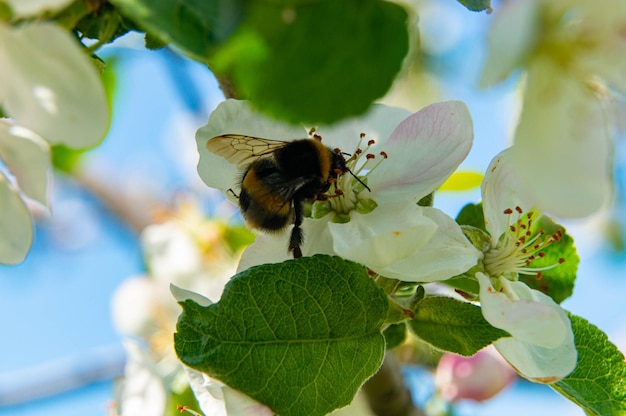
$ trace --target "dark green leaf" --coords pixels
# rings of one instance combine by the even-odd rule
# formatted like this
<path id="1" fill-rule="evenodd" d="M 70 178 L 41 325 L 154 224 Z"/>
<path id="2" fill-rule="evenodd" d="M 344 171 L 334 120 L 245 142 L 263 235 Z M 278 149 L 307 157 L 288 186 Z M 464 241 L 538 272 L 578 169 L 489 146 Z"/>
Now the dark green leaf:
<path id="1" fill-rule="evenodd" d="M 483 210 L 482 203 L 475 204 L 473 203 L 469 203 L 463 207 L 459 213 L 456 218 L 456 222 L 460 225 L 468 225 L 479 229 L 486 232 L 484 215 Z"/>
<path id="2" fill-rule="evenodd" d="M 406 325 L 403 321 L 401 323 L 389 325 L 383 332 L 386 342 L 386 349 L 392 349 L 398 346 L 403 343 L 406 338 Z"/>
<path id="3" fill-rule="evenodd" d="M 373 101 L 385 94 L 391 85 L 408 50 L 407 12 L 400 6 L 392 2 L 377 0 L 337 0 L 304 1 L 282 0 L 271 2 L 257 0 L 249 3 L 248 13 L 236 33 L 220 48 L 210 65 L 217 73 L 230 79 L 244 98 L 248 99 L 259 109 L 271 115 L 294 122 L 327 123 L 365 112 Z"/>
<path id="4" fill-rule="evenodd" d="M 123 35 L 129 31 L 135 29 L 134 23 L 126 19 L 120 14 L 118 10 L 108 3 L 104 3 L 97 11 L 88 14 L 78 21 L 75 28 L 79 31 L 86 37 L 92 39 L 97 39 L 105 43 L 111 42 L 116 38 Z"/>
<path id="5" fill-rule="evenodd" d="M 322 415 L 350 403 L 363 382 L 379 368 L 383 360 L 385 341 L 381 333 L 388 307 L 388 299 L 368 275 L 364 267 L 335 257 L 318 255 L 284 262 L 253 267 L 235 276 L 226 287 L 220 302 L 203 308 L 189 299 L 181 303 L 184 310 L 178 321 L 175 342 L 176 353 L 185 364 L 220 380 L 232 387 L 267 405 L 280 415 Z"/>
<path id="6" fill-rule="evenodd" d="M 201 0 L 111 0 L 123 13 L 145 31 L 152 33 L 164 42 L 174 44 L 194 59 L 203 62 L 207 62 L 213 50 L 230 35 L 237 26 L 244 12 L 244 0 L 215 0 L 211 1 Z"/>
<path id="7" fill-rule="evenodd" d="M 445 297 L 429 297 L 418 304 L 415 317 L 409 323 L 411 330 L 421 339 L 442 350 L 456 353 L 465 356 L 470 356 L 500 338 L 510 336 L 507 332 L 493 327 L 485 320 L 479 307 L 472 304 Z"/>
<path id="8" fill-rule="evenodd" d="M 540 229 L 544 231 L 546 236 L 549 236 L 560 229 L 563 233 L 560 241 L 556 242 L 541 250 L 545 256 L 536 258 L 531 264 L 531 267 L 544 267 L 554 265 L 558 266 L 542 272 L 539 278 L 536 276 L 520 275 L 520 280 L 527 284 L 531 288 L 541 291 L 551 297 L 555 302 L 560 303 L 571 295 L 573 291 L 579 260 L 574 244 L 573 239 L 565 233 L 565 229 L 546 216 L 542 216 L 535 223 L 533 229 L 535 231 Z M 559 259 L 566 260 L 561 264 L 559 264 Z"/>
<path id="9" fill-rule="evenodd" d="M 492 9 L 491 6 L 491 0 L 456 0 L 461 4 L 465 6 L 468 10 L 473 11 L 482 11 L 486 10 L 490 13 Z"/>
<path id="10" fill-rule="evenodd" d="M 577 368 L 568 377 L 550 386 L 555 390 L 584 409 L 588 415 L 609 416 L 621 416 L 626 415 L 626 365 L 623 354 L 611 343 L 603 332 L 583 318 L 570 314 L 578 356 Z"/>

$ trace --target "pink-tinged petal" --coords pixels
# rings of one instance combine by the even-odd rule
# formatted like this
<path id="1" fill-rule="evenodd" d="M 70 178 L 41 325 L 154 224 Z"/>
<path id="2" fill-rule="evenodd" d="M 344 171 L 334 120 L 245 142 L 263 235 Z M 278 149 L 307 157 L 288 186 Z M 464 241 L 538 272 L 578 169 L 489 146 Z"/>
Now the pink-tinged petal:
<path id="1" fill-rule="evenodd" d="M 374 104 L 368 112 L 361 116 L 347 119 L 338 123 L 328 126 L 318 126 L 315 132 L 322 137 L 322 143 L 332 148 L 338 148 L 347 153 L 351 154 L 356 150 L 359 140 L 362 144 L 360 148 L 365 149 L 369 140 L 374 140 L 375 142 L 370 151 L 374 153 L 381 150 L 385 150 L 386 143 L 397 126 L 411 114 L 407 110 Z M 364 138 L 360 140 L 360 134 L 365 134 Z"/>
<path id="2" fill-rule="evenodd" d="M 557 382 L 571 373 L 576 367 L 578 354 L 572 337 L 564 340 L 562 344 L 554 348 L 548 348 L 529 343 L 524 342 L 514 338 L 502 338 L 494 342 L 495 347 L 506 360 L 524 377 L 535 382 L 546 384 Z"/>
<path id="3" fill-rule="evenodd" d="M 535 43 L 537 31 L 538 4 L 535 0 L 518 1 L 502 3 L 496 13 L 487 39 L 488 47 L 488 53 L 481 77 L 480 86 L 485 87 L 491 86 L 506 79 L 517 66 L 523 64 L 523 60 Z"/>
<path id="4" fill-rule="evenodd" d="M 512 163 L 512 151 L 510 148 L 504 150 L 493 158 L 488 167 L 481 187 L 483 208 L 486 228 L 490 234 L 495 246 L 500 236 L 506 231 L 510 217 L 503 212 L 508 209 L 515 209 L 518 205 L 524 212 L 528 212 L 532 207 L 532 201 L 522 201 L 518 195 L 519 185 L 515 170 Z"/>
<path id="5" fill-rule="evenodd" d="M 82 148 L 94 145 L 102 139 L 107 131 L 110 119 L 109 110 L 103 86 L 94 65 L 74 38 L 55 24 L 49 23 L 39 23 L 30 25 L 26 24 L 13 28 L 0 24 L 0 61 L 3 65 L 3 73 L 0 79 L 0 93 L 5 111 L 21 125 L 33 131 L 51 143 L 61 143 L 74 148 Z"/>
<path id="6" fill-rule="evenodd" d="M 49 206 L 47 191 L 51 166 L 49 150 L 49 145 L 41 138 L 32 132 L 14 124 L 5 119 L 0 119 L 0 157 L 16 180 L 22 192 L 27 196 L 47 207 Z"/>
<path id="7" fill-rule="evenodd" d="M 536 60 L 529 69 L 524 105 L 515 136 L 512 160 L 518 176 L 522 198 L 534 201 L 538 209 L 563 217 L 584 217 L 600 209 L 612 194 L 610 137 L 604 105 L 587 85 L 546 61 Z"/>
<path id="8" fill-rule="evenodd" d="M 483 316 L 493 326 L 507 331 L 515 338 L 521 341 L 548 348 L 555 348 L 562 344 L 564 340 L 572 334 L 571 325 L 569 319 L 561 307 L 546 295 L 536 290 L 531 289 L 522 282 L 511 282 L 502 277 L 499 279 L 503 286 L 502 292 L 495 290 L 487 276 L 481 273 L 476 273 L 480 286 L 480 298 Z"/>
<path id="9" fill-rule="evenodd" d="M 499 354 L 492 345 L 469 357 L 465 357 L 450 353 L 445 353 L 441 358 L 437 366 L 435 377 L 435 383 L 441 395 L 448 401 L 454 401 L 462 399 L 468 399 L 480 402 L 487 400 L 493 397 L 513 382 L 516 378 L 516 373 L 511 367 Z"/>
<path id="10" fill-rule="evenodd" d="M 290 125 L 268 118 L 253 110 L 248 102 L 230 99 L 221 102 L 211 114 L 208 123 L 196 131 L 196 138 L 199 155 L 198 172 L 203 181 L 210 187 L 217 188 L 228 196 L 230 188 L 237 193 L 239 186 L 239 180 L 241 173 L 237 166 L 228 162 L 222 157 L 208 151 L 206 145 L 208 140 L 219 135 L 230 134 L 242 134 L 265 139 L 289 141 L 308 137 L 305 129 L 301 126 Z"/>
<path id="11" fill-rule="evenodd" d="M 454 172 L 469 152 L 473 139 L 473 126 L 470 114 L 464 103 L 457 101 L 451 101 L 431 105 L 410 116 L 397 126 L 389 139 L 381 150 L 385 151 L 388 157 L 377 169 L 368 176 L 370 186 L 377 201 L 381 200 L 396 201 L 418 200 L 434 191 Z"/>
<path id="12" fill-rule="evenodd" d="M 26 17 L 40 15 L 46 12 L 57 12 L 69 5 L 74 0 L 6 0 L 12 11 L 14 17 Z"/>
<path id="13" fill-rule="evenodd" d="M 33 229 L 30 214 L 28 209 L 18 192 L 11 184 L 5 176 L 0 171 L 0 264 L 8 264 L 12 265 L 21 263 L 26 256 L 30 248 L 33 237 Z"/>

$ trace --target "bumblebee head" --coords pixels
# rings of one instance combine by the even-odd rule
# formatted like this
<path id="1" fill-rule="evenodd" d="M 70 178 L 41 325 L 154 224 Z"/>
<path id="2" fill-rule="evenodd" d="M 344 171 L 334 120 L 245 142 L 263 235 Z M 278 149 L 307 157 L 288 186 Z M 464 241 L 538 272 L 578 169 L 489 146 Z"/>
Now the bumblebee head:
<path id="1" fill-rule="evenodd" d="M 347 172 L 351 175 L 361 184 L 369 191 L 371 192 L 371 189 L 357 176 L 347 167 L 346 162 L 344 155 L 349 156 L 351 155 L 342 151 L 336 147 L 333 152 L 331 167 L 331 177 L 337 178 L 338 176 Z"/>

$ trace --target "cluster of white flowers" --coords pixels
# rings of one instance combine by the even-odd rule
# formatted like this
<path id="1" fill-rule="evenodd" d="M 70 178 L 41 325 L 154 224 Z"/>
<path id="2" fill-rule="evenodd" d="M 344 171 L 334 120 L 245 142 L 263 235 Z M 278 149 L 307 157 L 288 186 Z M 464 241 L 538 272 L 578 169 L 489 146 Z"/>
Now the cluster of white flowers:
<path id="1" fill-rule="evenodd" d="M 549 297 L 517 280 L 519 274 L 539 273 L 542 268 L 532 268 L 530 263 L 536 254 L 551 241 L 549 236 L 523 244 L 514 244 L 520 236 L 511 224 L 511 217 L 535 218 L 527 204 L 523 204 L 517 192 L 519 180 L 512 166 L 510 149 L 499 154 L 487 169 L 482 188 L 485 224 L 492 239 L 489 247 L 481 251 L 470 243 L 455 220 L 436 208 L 418 206 L 417 201 L 433 192 L 455 171 L 470 149 L 473 137 L 472 121 L 466 107 L 461 102 L 445 102 L 431 105 L 412 115 L 395 108 L 375 106 L 366 114 L 332 127 L 317 127 L 316 132 L 327 146 L 351 153 L 371 156 L 349 160 L 351 171 L 366 180 L 371 192 L 358 185 L 347 175 L 339 179 L 342 192 L 337 203 L 331 198 L 321 218 L 305 218 L 303 225 L 305 239 L 302 249 L 305 256 L 320 253 L 333 254 L 361 263 L 377 274 L 404 281 L 425 283 L 443 281 L 466 272 L 476 265 L 482 265 L 481 271 L 474 276 L 480 284 L 480 302 L 485 319 L 494 326 L 507 331 L 513 336 L 496 341 L 495 346 L 505 359 L 523 376 L 538 382 L 554 382 L 568 375 L 575 368 L 577 357 L 570 321 L 564 311 Z M 206 149 L 206 141 L 221 134 L 233 133 L 287 140 L 305 136 L 306 131 L 262 117 L 245 102 L 229 100 L 220 104 L 210 117 L 209 123 L 198 131 L 197 138 L 200 156 L 199 173 L 208 185 L 222 190 L 228 195 L 238 188 L 236 168 Z M 288 257 L 285 235 L 260 235 L 243 254 L 239 271 L 258 264 L 285 261 Z M 374 201 L 374 209 L 358 210 L 360 200 Z M 368 141 L 367 147 L 355 148 L 355 144 L 362 145 L 362 136 Z M 342 221 L 332 221 L 340 213 Z"/>
<path id="2" fill-rule="evenodd" d="M 118 331 L 124 338 L 124 345 L 127 352 L 127 361 L 124 379 L 117 385 L 115 414 L 122 416 L 161 416 L 165 414 L 168 401 L 173 392 L 180 393 L 190 384 L 185 370 L 175 354 L 172 336 L 180 309 L 170 291 L 170 285 L 175 285 L 171 290 L 176 294 L 200 293 L 213 299 L 219 299 L 224 285 L 235 272 L 237 256 L 226 248 L 224 237 L 225 225 L 216 221 L 206 220 L 193 205 L 185 204 L 177 211 L 177 215 L 161 223 L 151 225 L 142 232 L 141 240 L 148 274 L 127 279 L 117 290 L 112 301 L 113 320 Z M 197 294 L 193 300 L 201 303 L 210 301 Z"/>
<path id="3" fill-rule="evenodd" d="M 541 209 L 562 217 L 583 217 L 593 213 L 606 204 L 611 195 L 612 187 L 611 119 L 613 114 L 611 89 L 626 93 L 626 3 L 620 0 L 529 0 L 516 2 L 504 2 L 496 13 L 489 39 L 488 57 L 481 80 L 482 86 L 490 86 L 506 78 L 516 69 L 524 69 L 523 107 L 516 129 L 511 160 L 517 175 L 523 179 L 518 190 L 526 199 Z"/>
<path id="4" fill-rule="evenodd" d="M 0 263 L 15 264 L 23 261 L 31 245 L 33 232 L 27 201 L 32 200 L 49 209 L 48 192 L 51 171 L 50 154 L 50 145 L 62 144 L 73 148 L 82 148 L 94 145 L 103 138 L 108 128 L 110 116 L 103 86 L 95 66 L 77 40 L 63 29 L 52 23 L 35 22 L 13 27 L 0 21 L 0 106 L 9 118 L 0 118 L 0 159 L 6 167 L 6 171 L 0 170 L 0 236 Z M 36 0 L 18 1 L 8 1 L 16 18 L 34 16 L 49 10 L 58 10 L 69 4 L 68 0 Z"/>

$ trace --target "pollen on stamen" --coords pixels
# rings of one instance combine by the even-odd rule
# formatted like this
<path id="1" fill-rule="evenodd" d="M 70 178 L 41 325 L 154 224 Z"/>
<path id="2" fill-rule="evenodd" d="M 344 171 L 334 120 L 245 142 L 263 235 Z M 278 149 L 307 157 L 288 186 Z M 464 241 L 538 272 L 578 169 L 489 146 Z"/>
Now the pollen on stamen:
<path id="1" fill-rule="evenodd" d="M 498 275 L 510 273 L 515 273 L 525 275 L 537 275 L 542 271 L 551 269 L 562 263 L 564 259 L 544 267 L 531 267 L 532 261 L 547 257 L 543 251 L 551 244 L 560 240 L 563 234 L 561 229 L 546 237 L 545 230 L 537 230 L 531 233 L 531 227 L 536 216 L 534 211 L 525 212 L 518 205 L 514 209 L 508 208 L 502 212 L 509 217 L 506 230 L 500 238 L 497 244 L 485 253 L 485 270 L 491 275 Z M 516 211 L 518 218 L 511 218 Z"/>
<path id="2" fill-rule="evenodd" d="M 366 159 L 374 159 L 375 157 L 375 155 L 370 153 L 369 152 L 366 156 Z"/>
<path id="3" fill-rule="evenodd" d="M 361 132 L 360 135 L 360 139 L 362 139 L 367 135 L 363 132 Z"/>
<path id="4" fill-rule="evenodd" d="M 384 159 L 387 159 L 388 157 L 387 153 L 383 151 L 381 151 L 380 154 Z"/>
<path id="5" fill-rule="evenodd" d="M 375 144 L 376 143 L 375 140 L 371 139 L 370 139 L 367 144 L 369 145 L 367 146 L 371 146 Z"/>

